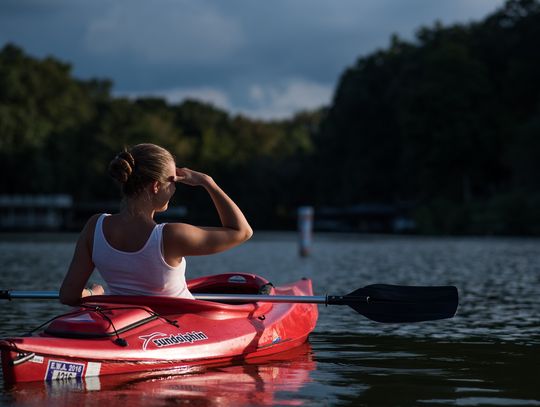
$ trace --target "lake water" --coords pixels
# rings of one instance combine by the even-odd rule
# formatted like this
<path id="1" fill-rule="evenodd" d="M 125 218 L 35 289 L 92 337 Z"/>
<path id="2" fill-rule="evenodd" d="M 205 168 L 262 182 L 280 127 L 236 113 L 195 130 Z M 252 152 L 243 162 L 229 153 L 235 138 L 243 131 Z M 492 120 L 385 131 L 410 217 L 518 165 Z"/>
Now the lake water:
<path id="1" fill-rule="evenodd" d="M 372 283 L 415 285 L 456 285 L 460 294 L 460 305 L 457 316 L 453 319 L 413 324 L 380 324 L 368 320 L 347 307 L 339 306 L 320 307 L 319 323 L 307 344 L 291 353 L 256 363 L 202 369 L 183 374 L 96 380 L 74 385 L 37 383 L 9 388 L 0 381 L 0 405 L 97 405 L 111 404 L 164 406 L 182 404 L 210 406 L 304 405 L 309 406 L 357 405 L 420 406 L 540 406 L 540 239 L 432 238 L 324 234 L 315 236 L 311 256 L 299 258 L 295 233 L 257 233 L 253 239 L 242 246 L 220 255 L 188 259 L 188 278 L 223 272 L 250 272 L 263 275 L 277 285 L 305 277 L 313 278 L 316 294 L 343 294 Z M 57 290 L 70 260 L 76 238 L 70 235 L 4 236 L 0 238 L 0 289 Z M 19 300 L 1 303 L 0 337 L 18 335 L 68 308 L 54 301 Z"/>

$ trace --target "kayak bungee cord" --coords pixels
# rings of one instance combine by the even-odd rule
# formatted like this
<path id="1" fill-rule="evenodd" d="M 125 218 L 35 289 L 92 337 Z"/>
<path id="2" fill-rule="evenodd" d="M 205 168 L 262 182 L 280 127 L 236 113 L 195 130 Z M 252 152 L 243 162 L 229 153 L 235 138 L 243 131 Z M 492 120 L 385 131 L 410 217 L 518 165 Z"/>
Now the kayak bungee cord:
<path id="1" fill-rule="evenodd" d="M 118 345 L 124 347 L 128 345 L 127 341 L 123 338 L 121 338 L 111 318 L 105 314 L 105 313 L 102 308 L 103 307 L 97 306 L 93 307 L 89 306 L 83 306 L 83 308 L 91 309 L 91 310 L 95 312 L 110 323 L 116 337 L 116 338 L 113 342 Z"/>
<path id="2" fill-rule="evenodd" d="M 81 304 L 81 309 L 55 316 L 37 327 L 31 330 L 26 334 L 24 335 L 25 337 L 32 336 L 34 332 L 38 331 L 45 326 L 60 318 L 83 315 L 89 311 L 97 313 L 99 315 L 109 323 L 113 331 L 113 333 L 116 338 L 113 342 L 118 345 L 123 347 L 127 346 L 127 341 L 123 338 L 119 334 L 134 327 L 138 323 L 132 324 L 124 329 L 117 330 L 112 319 L 104 312 L 107 311 L 140 309 L 148 313 L 154 319 L 161 319 L 173 326 L 178 327 L 178 323 L 176 320 L 172 320 L 154 311 L 142 306 L 114 307 L 106 307 Z M 146 319 L 141 322 L 144 323 L 150 320 Z"/>
<path id="3" fill-rule="evenodd" d="M 79 315 L 87 311 L 85 310 L 77 310 L 71 312 L 59 315 L 56 316 L 48 320 L 37 327 L 27 332 L 27 333 L 21 336 L 25 337 L 33 336 L 33 333 L 59 318 Z"/>

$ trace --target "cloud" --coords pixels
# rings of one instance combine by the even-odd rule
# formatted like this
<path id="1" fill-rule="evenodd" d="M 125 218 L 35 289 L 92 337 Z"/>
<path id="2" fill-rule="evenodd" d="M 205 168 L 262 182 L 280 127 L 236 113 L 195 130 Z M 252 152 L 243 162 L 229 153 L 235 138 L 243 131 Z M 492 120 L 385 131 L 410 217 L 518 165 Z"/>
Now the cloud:
<path id="1" fill-rule="evenodd" d="M 302 79 L 291 79 L 283 83 L 267 85 L 253 84 L 248 90 L 251 107 L 237 107 L 236 111 L 251 117 L 262 119 L 281 119 L 289 117 L 293 114 L 302 110 L 309 110 L 319 108 L 330 103 L 333 92 L 334 86 L 329 84 L 322 84 Z"/>
<path id="2" fill-rule="evenodd" d="M 252 118 L 269 120 L 288 118 L 299 111 L 316 109 L 329 104 L 333 93 L 333 85 L 325 85 L 298 78 L 284 81 L 280 84 L 253 84 L 243 90 L 247 95 L 246 102 L 235 102 L 234 97 L 225 90 L 211 87 L 174 88 L 139 92 L 115 92 L 115 96 L 126 97 L 132 99 L 147 97 L 160 97 L 172 104 L 180 103 L 188 99 L 192 99 L 211 104 L 216 107 L 223 109 L 232 114 L 241 114 Z"/>
<path id="3" fill-rule="evenodd" d="M 156 97 L 165 99 L 168 102 L 172 104 L 176 104 L 188 99 L 192 99 L 211 104 L 219 108 L 227 110 L 231 110 L 231 103 L 227 95 L 224 91 L 215 88 L 207 87 L 199 87 L 197 88 L 174 88 L 150 91 L 136 92 L 116 92 L 114 96 L 125 97 L 132 99 L 148 97 Z"/>
<path id="4" fill-rule="evenodd" d="M 239 26 L 234 20 L 222 14 L 206 1 L 168 0 L 157 2 L 141 0 L 135 1 L 119 0 L 103 10 L 104 14 L 94 17 L 88 24 L 84 40 L 87 49 L 99 56 L 105 56 L 117 54 L 126 54 L 146 62 L 153 63 L 183 62 L 189 64 L 215 61 L 229 55 L 243 43 L 243 35 Z"/>

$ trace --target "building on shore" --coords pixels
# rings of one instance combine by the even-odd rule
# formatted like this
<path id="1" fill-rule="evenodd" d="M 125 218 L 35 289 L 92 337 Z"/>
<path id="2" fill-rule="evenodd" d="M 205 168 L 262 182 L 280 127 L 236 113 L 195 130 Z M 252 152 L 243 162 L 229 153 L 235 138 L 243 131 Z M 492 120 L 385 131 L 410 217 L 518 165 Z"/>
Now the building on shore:
<path id="1" fill-rule="evenodd" d="M 416 224 L 409 214 L 411 207 L 410 205 L 376 204 L 361 204 L 342 207 L 320 207 L 315 210 L 315 230 L 326 231 L 371 233 L 410 233 L 416 231 Z"/>
<path id="2" fill-rule="evenodd" d="M 17 231 L 80 231 L 91 215 L 98 213 L 116 213 L 120 208 L 120 202 L 114 201 L 74 202 L 72 196 L 65 194 L 52 194 L 48 195 L 0 195 L 0 232 Z M 172 206 L 162 213 L 156 213 L 155 219 L 157 223 L 184 220 L 187 214 L 187 209 L 183 206 Z"/>
<path id="3" fill-rule="evenodd" d="M 4 231 L 19 230 L 59 230 L 65 227 L 68 222 L 71 215 L 73 205 L 73 201 L 71 195 L 61 194 L 53 194 L 51 195 L 0 195 L 0 230 Z"/>

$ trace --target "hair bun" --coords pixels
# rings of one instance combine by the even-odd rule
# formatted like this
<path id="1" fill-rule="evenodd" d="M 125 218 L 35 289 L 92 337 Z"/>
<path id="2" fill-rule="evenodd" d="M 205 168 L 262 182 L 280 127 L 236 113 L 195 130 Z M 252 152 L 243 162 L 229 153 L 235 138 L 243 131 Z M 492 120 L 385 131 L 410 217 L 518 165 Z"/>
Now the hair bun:
<path id="1" fill-rule="evenodd" d="M 133 172 L 135 167 L 135 161 L 131 153 L 127 151 L 122 151 L 110 162 L 108 171 L 111 176 L 122 184 L 126 183 Z"/>

